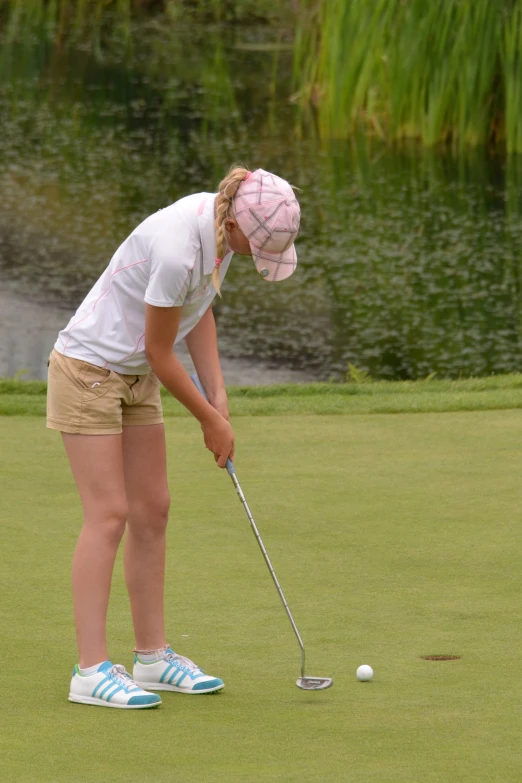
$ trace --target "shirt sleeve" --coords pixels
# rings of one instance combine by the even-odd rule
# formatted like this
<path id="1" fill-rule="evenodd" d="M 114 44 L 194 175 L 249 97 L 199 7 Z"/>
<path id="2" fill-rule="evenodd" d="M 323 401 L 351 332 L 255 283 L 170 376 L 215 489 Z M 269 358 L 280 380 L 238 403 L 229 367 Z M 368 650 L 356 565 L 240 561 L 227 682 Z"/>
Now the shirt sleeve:
<path id="1" fill-rule="evenodd" d="M 190 286 L 191 275 L 200 249 L 200 244 L 196 239 L 189 227 L 180 220 L 175 220 L 169 229 L 153 236 L 149 244 L 150 275 L 144 298 L 145 302 L 152 305 L 163 307 L 182 306 Z"/>

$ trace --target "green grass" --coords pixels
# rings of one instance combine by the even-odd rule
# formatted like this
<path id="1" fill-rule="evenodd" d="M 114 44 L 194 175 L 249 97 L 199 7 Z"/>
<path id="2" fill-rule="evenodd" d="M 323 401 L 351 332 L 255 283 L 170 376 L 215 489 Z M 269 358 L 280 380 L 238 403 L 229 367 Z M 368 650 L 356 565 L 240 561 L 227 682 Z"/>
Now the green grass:
<path id="1" fill-rule="evenodd" d="M 340 384 L 336 383 L 296 384 L 250 387 L 230 387 L 228 391 L 231 416 L 252 416 L 322 414 L 410 413 L 511 409 L 522 408 L 522 373 L 460 380 L 436 380 L 393 382 L 388 381 Z M 5 378 L 0 380 L 0 416 L 19 415 L 45 416 L 46 404 L 46 383 L 42 381 L 22 381 Z M 188 416 L 186 410 L 163 388 L 162 395 L 165 416 Z"/>
<path id="2" fill-rule="evenodd" d="M 159 711 L 129 713 L 70 704 L 66 699 L 69 675 L 76 657 L 69 584 L 70 561 L 82 520 L 79 502 L 58 433 L 46 431 L 41 417 L 3 417 L 0 456 L 1 492 L 0 613 L 3 628 L 0 751 L 3 779 L 19 783 L 89 783 L 93 781 L 179 783 L 345 783 L 435 783 L 519 782 L 522 778 L 520 727 L 522 629 L 520 622 L 521 483 L 520 410 L 410 415 L 237 417 L 237 472 L 308 649 L 308 673 L 335 677 L 332 690 L 307 695 L 293 685 L 299 671 L 298 649 L 256 543 L 229 480 L 203 448 L 197 423 L 188 418 L 167 418 L 169 478 L 173 499 L 168 555 L 166 609 L 169 638 L 173 646 L 225 680 L 227 687 L 220 696 L 193 698 L 167 693 Z M 130 666 L 133 637 L 120 560 L 117 561 L 108 623 L 111 657 Z M 376 669 L 372 684 L 357 683 L 354 669 L 365 662 Z M 435 663 L 420 659 L 427 654 L 457 654 L 461 660 Z M 374 394 L 367 386 L 345 400 Z M 266 390 L 266 402 L 285 399 Z"/>

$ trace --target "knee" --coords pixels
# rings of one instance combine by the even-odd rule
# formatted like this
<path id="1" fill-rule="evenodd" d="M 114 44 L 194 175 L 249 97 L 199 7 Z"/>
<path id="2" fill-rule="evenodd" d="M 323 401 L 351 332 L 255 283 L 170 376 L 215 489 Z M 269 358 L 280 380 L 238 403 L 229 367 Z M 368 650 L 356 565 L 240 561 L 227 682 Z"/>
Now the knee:
<path id="1" fill-rule="evenodd" d="M 124 534 L 128 513 L 128 507 L 124 499 L 120 500 L 115 500 L 108 504 L 96 509 L 90 509 L 90 513 L 86 515 L 84 525 L 91 529 L 96 528 L 96 535 L 104 538 L 107 542 L 117 546 L 120 542 Z"/>
<path id="2" fill-rule="evenodd" d="M 165 493 L 158 494 L 144 502 L 131 504 L 129 510 L 128 523 L 133 535 L 142 538 L 149 538 L 164 535 L 167 526 L 170 506 L 170 495 L 167 490 Z"/>
<path id="3" fill-rule="evenodd" d="M 167 526 L 170 507 L 170 495 L 168 491 L 158 494 L 148 502 L 142 512 L 142 519 L 147 526 L 151 526 L 158 529 L 159 531 L 164 532 Z"/>

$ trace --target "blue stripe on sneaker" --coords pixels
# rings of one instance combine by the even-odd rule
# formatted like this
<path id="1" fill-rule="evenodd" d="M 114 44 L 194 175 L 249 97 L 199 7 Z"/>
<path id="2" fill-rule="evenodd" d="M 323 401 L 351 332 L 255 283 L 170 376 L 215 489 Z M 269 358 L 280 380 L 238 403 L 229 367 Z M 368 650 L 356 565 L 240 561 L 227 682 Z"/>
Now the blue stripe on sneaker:
<path id="1" fill-rule="evenodd" d="M 173 684 L 173 680 L 174 680 L 181 670 L 178 668 L 176 668 L 176 669 L 172 675 L 170 677 L 167 682 L 169 683 L 167 684 Z"/>
<path id="2" fill-rule="evenodd" d="M 187 673 L 183 671 L 182 671 L 180 677 L 176 683 L 173 683 L 177 686 L 175 687 L 179 687 L 180 686 L 182 681 L 184 680 L 187 675 Z"/>
<path id="3" fill-rule="evenodd" d="M 97 692 L 100 688 L 102 686 L 108 682 L 112 682 L 111 678 L 107 676 L 102 680 L 101 680 L 95 688 L 92 693 L 92 697 L 95 697 Z"/>
<path id="4" fill-rule="evenodd" d="M 117 683 L 113 683 L 105 689 L 99 694 L 99 698 L 108 701 L 108 697 L 113 691 L 118 689 L 119 687 Z"/>
<path id="5" fill-rule="evenodd" d="M 174 664 L 172 663 L 170 663 L 163 673 L 159 681 L 160 683 L 164 682 L 166 675 L 171 671 L 174 666 Z"/>
<path id="6" fill-rule="evenodd" d="M 115 686 L 119 686 L 120 684 L 119 682 L 115 682 L 113 679 L 103 690 L 99 692 L 98 698 L 103 699 L 106 693 L 107 693 Z"/>
<path id="7" fill-rule="evenodd" d="M 118 692 L 122 690 L 125 690 L 123 685 L 119 685 L 116 689 L 112 691 L 112 692 L 107 698 L 107 702 L 110 702 L 113 696 Z"/>

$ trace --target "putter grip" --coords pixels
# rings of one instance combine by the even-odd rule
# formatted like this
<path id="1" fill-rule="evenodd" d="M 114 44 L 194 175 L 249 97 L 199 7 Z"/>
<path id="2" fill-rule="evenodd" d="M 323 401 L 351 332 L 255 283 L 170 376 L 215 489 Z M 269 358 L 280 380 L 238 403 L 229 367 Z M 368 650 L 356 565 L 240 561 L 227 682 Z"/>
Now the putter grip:
<path id="1" fill-rule="evenodd" d="M 209 400 L 197 374 L 192 374 L 191 379 L 197 388 L 207 401 Z M 231 475 L 235 473 L 235 468 L 233 462 L 228 458 L 225 466 L 227 471 Z"/>

